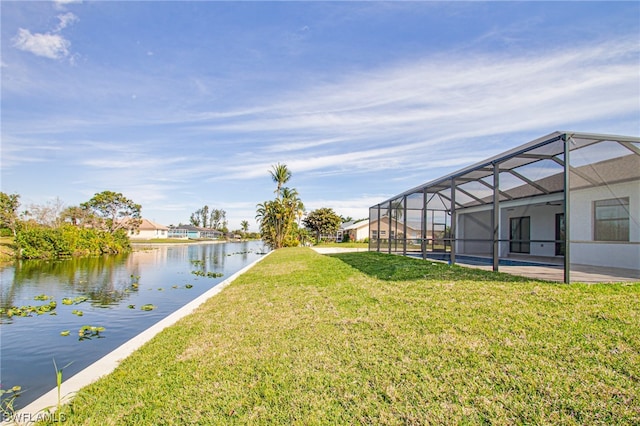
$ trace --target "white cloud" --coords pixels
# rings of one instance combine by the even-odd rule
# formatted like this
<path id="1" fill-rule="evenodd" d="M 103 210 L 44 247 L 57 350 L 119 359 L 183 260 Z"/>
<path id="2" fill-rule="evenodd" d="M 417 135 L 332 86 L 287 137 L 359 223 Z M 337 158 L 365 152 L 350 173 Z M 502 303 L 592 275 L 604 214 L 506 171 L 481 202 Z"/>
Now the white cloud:
<path id="1" fill-rule="evenodd" d="M 37 33 L 33 34 L 27 29 L 20 28 L 17 35 L 13 38 L 13 45 L 18 49 L 32 53 L 36 55 L 52 59 L 59 59 L 69 55 L 70 42 L 58 34 L 43 34 Z"/>
<path id="2" fill-rule="evenodd" d="M 29 29 L 20 28 L 17 35 L 12 40 L 15 48 L 35 54 L 35 55 L 52 59 L 61 59 L 70 55 L 69 49 L 71 45 L 70 41 L 68 40 L 59 33 L 65 28 L 79 20 L 77 16 L 70 12 L 57 15 L 59 22 L 52 32 L 42 33 L 31 33 Z M 72 62 L 75 59 L 71 57 Z"/>
<path id="3" fill-rule="evenodd" d="M 306 171 L 339 168 L 346 160 L 354 171 L 361 168 L 388 169 L 407 163 L 425 167 L 435 159 L 441 164 L 467 156 L 469 144 L 512 132 L 549 132 L 574 126 L 640 112 L 637 101 L 640 90 L 637 77 L 637 57 L 640 51 L 636 40 L 620 40 L 528 55 L 504 57 L 489 55 L 483 57 L 431 58 L 422 62 L 402 65 L 346 77 L 340 81 L 299 90 L 294 98 L 269 99 L 256 113 L 249 112 L 232 120 L 221 120 L 212 115 L 209 123 L 196 126 L 200 130 L 229 133 L 249 140 L 251 134 L 258 134 L 264 143 L 254 150 L 254 164 L 248 156 L 244 166 L 226 176 L 236 179 L 256 177 L 277 155 L 291 167 Z M 597 131 L 597 129 L 579 127 L 584 131 Z M 476 152 L 489 149 L 478 145 Z"/>
<path id="4" fill-rule="evenodd" d="M 59 10 L 63 10 L 65 9 L 67 5 L 73 4 L 77 4 L 82 3 L 82 0 L 53 0 L 54 6 L 55 8 Z"/>
<path id="5" fill-rule="evenodd" d="M 70 25 L 78 21 L 79 19 L 77 16 L 70 12 L 67 13 L 58 15 L 59 23 L 55 29 L 56 30 L 53 31 L 58 32 Z"/>

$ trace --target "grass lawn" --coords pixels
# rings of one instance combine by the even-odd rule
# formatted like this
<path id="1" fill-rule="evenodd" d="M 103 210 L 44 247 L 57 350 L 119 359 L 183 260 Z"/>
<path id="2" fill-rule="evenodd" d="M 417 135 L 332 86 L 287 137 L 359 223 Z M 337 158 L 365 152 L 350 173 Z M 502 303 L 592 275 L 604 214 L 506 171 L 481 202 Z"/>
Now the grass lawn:
<path id="1" fill-rule="evenodd" d="M 640 424 L 640 283 L 590 285 L 545 283 L 484 271 L 371 252 L 348 253 L 324 256 L 304 248 L 277 250 L 203 305 L 197 312 L 162 332 L 107 376 L 81 391 L 71 407 L 64 408 L 68 424 L 305 424 Z"/>

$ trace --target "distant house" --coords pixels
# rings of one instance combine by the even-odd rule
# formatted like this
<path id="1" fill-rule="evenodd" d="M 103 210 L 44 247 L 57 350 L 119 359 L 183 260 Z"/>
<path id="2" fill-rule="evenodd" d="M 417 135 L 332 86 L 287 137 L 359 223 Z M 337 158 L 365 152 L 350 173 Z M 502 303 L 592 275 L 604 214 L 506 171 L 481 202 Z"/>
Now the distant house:
<path id="1" fill-rule="evenodd" d="M 419 239 L 421 234 L 420 228 L 420 224 L 406 224 L 406 228 L 403 219 L 396 220 L 392 219 L 390 221 L 388 217 L 383 217 L 379 220 L 367 221 L 367 235 L 369 235 L 369 228 L 370 230 L 370 238 L 377 239 L 393 239 L 398 238 L 415 239 Z M 428 233 L 429 237 L 432 234 Z"/>
<path id="2" fill-rule="evenodd" d="M 337 232 L 336 241 L 341 242 L 345 240 L 348 234 L 348 241 L 360 241 L 364 240 L 369 237 L 369 219 L 360 219 L 362 220 L 352 221 L 346 222 L 341 224 L 340 228 Z"/>
<path id="3" fill-rule="evenodd" d="M 217 239 L 222 238 L 224 234 L 220 231 L 209 228 L 198 227 L 191 225 L 179 225 L 170 227 L 168 231 L 169 238 L 184 239 Z"/>
<path id="4" fill-rule="evenodd" d="M 138 239 L 142 240 L 151 239 L 163 239 L 168 238 L 168 232 L 169 228 L 163 225 L 158 224 L 150 220 L 146 219 L 141 219 L 141 223 L 137 230 L 133 229 L 129 230 L 129 239 Z"/>

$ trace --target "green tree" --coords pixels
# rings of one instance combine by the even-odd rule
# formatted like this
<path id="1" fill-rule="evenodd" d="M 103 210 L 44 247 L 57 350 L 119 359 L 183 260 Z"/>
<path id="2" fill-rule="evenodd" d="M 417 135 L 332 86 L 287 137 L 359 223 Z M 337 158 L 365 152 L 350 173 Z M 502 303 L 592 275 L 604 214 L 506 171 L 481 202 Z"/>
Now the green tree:
<path id="1" fill-rule="evenodd" d="M 276 195 L 276 198 L 280 198 L 283 185 L 287 183 L 292 177 L 292 173 L 285 164 L 276 163 L 278 164 L 272 166 L 272 168 L 269 172 L 273 180 L 277 186 L 275 191 Z"/>
<path id="2" fill-rule="evenodd" d="M 331 208 L 321 208 L 311 212 L 303 221 L 304 225 L 311 230 L 316 232 L 316 238 L 319 243 L 322 235 L 336 234 L 342 222 L 341 217 L 336 214 Z"/>
<path id="3" fill-rule="evenodd" d="M 211 228 L 225 232 L 227 231 L 226 211 L 222 209 L 213 209 L 210 215 L 210 219 L 209 223 Z"/>
<path id="4" fill-rule="evenodd" d="M 249 227 L 249 223 L 247 220 L 243 220 L 241 223 L 241 229 L 245 237 L 248 232 Z"/>
<path id="5" fill-rule="evenodd" d="M 104 191 L 94 195 L 94 197 L 87 202 L 81 204 L 81 207 L 93 213 L 99 220 L 103 228 L 112 233 L 120 229 L 128 229 L 137 230 L 141 222 L 141 206 L 126 198 L 123 194 L 110 191 Z"/>
<path id="6" fill-rule="evenodd" d="M 92 213 L 86 208 L 79 206 L 68 206 L 60 215 L 60 220 L 63 222 L 68 222 L 75 226 L 80 226 L 86 224 L 91 224 L 93 217 Z"/>
<path id="7" fill-rule="evenodd" d="M 225 232 L 227 231 L 226 211 L 221 209 L 211 209 L 207 204 L 190 215 L 190 222 L 193 226 L 216 229 Z"/>
<path id="8" fill-rule="evenodd" d="M 296 237 L 296 231 L 298 227 L 296 219 L 301 216 L 304 206 L 295 189 L 283 187 L 282 185 L 291 178 L 291 174 L 285 165 L 277 164 L 270 173 L 274 181 L 277 185 L 275 200 L 265 202 L 257 205 L 256 218 L 259 222 L 261 238 L 272 248 L 276 249 L 287 246 L 299 245 L 299 241 Z"/>
<path id="9" fill-rule="evenodd" d="M 202 219 L 202 225 L 204 228 L 211 227 L 211 224 L 209 220 L 209 207 L 208 205 L 204 205 L 199 211 Z"/>
<path id="10" fill-rule="evenodd" d="M 3 192 L 0 192 L 0 228 L 9 228 L 15 237 L 16 233 L 16 229 L 19 221 L 18 218 L 18 209 L 20 206 L 20 200 L 19 202 L 20 195 L 16 194 L 7 194 Z"/>
<path id="11" fill-rule="evenodd" d="M 198 210 L 190 215 L 190 224 L 194 226 L 199 227 L 201 226 L 201 218 L 200 211 Z"/>

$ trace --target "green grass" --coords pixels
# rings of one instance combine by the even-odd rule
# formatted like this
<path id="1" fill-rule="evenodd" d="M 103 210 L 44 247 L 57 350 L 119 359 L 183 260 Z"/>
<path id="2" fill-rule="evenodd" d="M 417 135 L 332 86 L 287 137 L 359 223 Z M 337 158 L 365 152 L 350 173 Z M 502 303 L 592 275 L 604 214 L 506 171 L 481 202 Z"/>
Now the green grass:
<path id="1" fill-rule="evenodd" d="M 519 277 L 370 252 L 348 253 L 324 256 L 305 248 L 277 250 L 175 326 L 168 328 L 126 360 L 113 373 L 82 390 L 70 407 L 63 408 L 69 424 L 181 424 L 550 424 L 640 424 L 640 283 L 626 284 L 567 285 L 532 281 Z"/>

